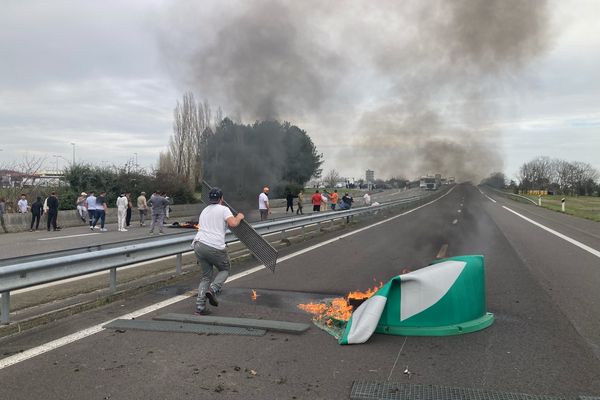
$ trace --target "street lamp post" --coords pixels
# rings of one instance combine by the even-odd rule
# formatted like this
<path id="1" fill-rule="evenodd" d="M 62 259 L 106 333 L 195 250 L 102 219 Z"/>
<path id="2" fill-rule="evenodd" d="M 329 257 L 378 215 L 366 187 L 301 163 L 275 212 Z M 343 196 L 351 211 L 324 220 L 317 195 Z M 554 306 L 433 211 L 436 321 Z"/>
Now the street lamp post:
<path id="1" fill-rule="evenodd" d="M 75 143 L 73 142 L 70 143 L 73 147 L 72 164 L 74 167 L 75 163 Z"/>
<path id="2" fill-rule="evenodd" d="M 55 157 L 56 163 L 55 173 L 58 175 L 58 164 L 59 160 L 58 162 L 60 156 L 56 155 L 53 155 L 54 159 Z"/>

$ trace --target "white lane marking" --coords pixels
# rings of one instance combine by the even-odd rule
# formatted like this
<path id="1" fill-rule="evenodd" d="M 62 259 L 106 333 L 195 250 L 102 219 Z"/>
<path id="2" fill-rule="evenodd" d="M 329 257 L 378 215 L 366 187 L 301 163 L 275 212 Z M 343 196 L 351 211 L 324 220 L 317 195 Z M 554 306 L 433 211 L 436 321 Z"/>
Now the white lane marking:
<path id="1" fill-rule="evenodd" d="M 189 298 L 189 295 L 180 295 L 169 299 L 121 316 L 104 322 L 47 343 L 0 360 L 0 370 L 26 360 L 45 353 L 76 341 L 90 336 L 103 330 L 103 326 L 117 319 L 132 319 Z"/>
<path id="2" fill-rule="evenodd" d="M 135 311 L 104 322 L 66 336 L 0 360 L 0 370 L 74 342 L 95 334 L 104 330 L 103 326 L 117 319 L 132 319 L 187 299 L 195 295 L 193 291 L 186 294 L 177 296 Z M 453 187 L 446 193 L 438 198 L 413 209 L 357 230 L 312 246 L 283 257 L 279 261 L 281 262 L 292 258 L 346 237 L 350 236 L 363 231 L 390 221 L 413 212 L 419 209 L 434 203 L 449 194 L 455 188 Z M 266 268 L 263 264 L 256 267 L 229 277 L 226 282 L 234 281 L 258 271 Z"/>
<path id="3" fill-rule="evenodd" d="M 108 271 L 102 271 L 90 274 L 66 279 L 30 287 L 21 289 L 11 292 L 11 294 L 18 294 L 41 289 L 58 285 L 71 282 L 93 277 L 101 275 L 106 275 L 110 272 Z M 131 268 L 134 268 L 149 264 L 151 264 L 175 258 L 177 256 L 169 256 L 161 258 L 142 262 L 118 268 L 120 272 Z"/>
<path id="4" fill-rule="evenodd" d="M 597 250 L 563 234 L 545 226 L 505 206 L 501 206 L 505 209 L 525 220 L 537 226 L 558 237 L 590 253 L 595 256 L 600 258 L 600 251 Z"/>
<path id="5" fill-rule="evenodd" d="M 496 203 L 498 202 L 486 194 L 482 191 L 481 190 L 479 187 L 478 189 L 483 196 L 484 196 L 494 203 Z"/>
<path id="6" fill-rule="evenodd" d="M 452 223 L 453 224 L 457 224 L 458 220 L 456 219 L 454 219 Z"/>
<path id="7" fill-rule="evenodd" d="M 456 211 L 459 213 L 460 213 L 463 211 L 460 209 Z"/>
<path id="8" fill-rule="evenodd" d="M 436 256 L 437 259 L 446 258 L 446 256 L 449 244 L 443 244 L 440 249 Z"/>
<path id="9" fill-rule="evenodd" d="M 85 234 L 81 234 L 73 235 L 61 236 L 48 238 L 44 238 L 36 239 L 40 241 L 55 240 L 62 239 L 66 238 L 79 237 L 94 235 L 99 235 L 102 233 L 89 233 Z"/>

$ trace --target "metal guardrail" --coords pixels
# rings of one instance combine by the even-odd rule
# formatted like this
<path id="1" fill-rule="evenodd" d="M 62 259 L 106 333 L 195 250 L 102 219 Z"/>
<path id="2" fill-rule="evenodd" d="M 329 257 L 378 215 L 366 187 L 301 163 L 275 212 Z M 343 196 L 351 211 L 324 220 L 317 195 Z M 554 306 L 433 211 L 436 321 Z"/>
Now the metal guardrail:
<path id="1" fill-rule="evenodd" d="M 176 273 L 181 274 L 182 254 L 192 252 L 191 242 L 196 232 L 186 235 L 179 235 L 159 240 L 145 240 L 123 246 L 84 252 L 86 248 L 82 249 L 82 253 L 61 255 L 43 259 L 39 257 L 25 257 L 12 259 L 12 264 L 0 266 L 0 324 L 8 324 L 10 320 L 10 292 L 16 290 L 107 270 L 110 271 L 109 284 L 111 291 L 116 291 L 116 276 L 117 268 L 137 263 L 176 255 Z M 430 197 L 431 193 L 420 195 L 388 202 L 375 206 L 358 207 L 354 209 L 322 213 L 315 213 L 308 215 L 255 223 L 251 226 L 262 235 L 280 233 L 313 225 L 344 218 L 348 220 L 353 216 L 420 201 Z M 237 238 L 228 230 L 225 239 L 226 243 L 236 242 Z"/>
<path id="2" fill-rule="evenodd" d="M 537 203 L 533 200 L 525 196 L 524 196 L 517 194 L 499 190 L 490 186 L 485 186 L 496 192 L 502 195 L 507 196 L 511 196 L 521 198 L 530 202 L 537 206 L 538 206 L 538 203 Z"/>

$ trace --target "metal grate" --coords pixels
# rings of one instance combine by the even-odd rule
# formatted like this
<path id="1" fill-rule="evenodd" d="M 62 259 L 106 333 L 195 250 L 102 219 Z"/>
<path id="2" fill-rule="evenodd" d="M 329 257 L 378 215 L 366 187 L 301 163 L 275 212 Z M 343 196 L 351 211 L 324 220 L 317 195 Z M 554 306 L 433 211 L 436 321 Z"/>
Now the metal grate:
<path id="1" fill-rule="evenodd" d="M 259 233 L 255 231 L 253 227 L 244 220 L 242 220 L 238 226 L 230 229 L 249 250 L 267 267 L 274 273 L 278 254 L 277 250 L 271 246 L 269 242 L 264 239 Z M 205 181 L 203 181 L 202 200 L 208 205 L 208 193 L 212 187 Z M 235 216 L 238 212 L 231 207 L 228 203 L 224 201 L 224 205 L 230 208 L 230 209 Z"/>
<path id="2" fill-rule="evenodd" d="M 166 332 L 189 333 L 216 335 L 230 335 L 253 336 L 264 336 L 267 330 L 261 329 L 248 328 L 242 327 L 222 326 L 194 323 L 185 323 L 166 321 L 136 320 L 117 319 L 104 326 L 104 328 L 124 331 L 127 330 L 136 330 Z"/>
<path id="3" fill-rule="evenodd" d="M 441 386 L 383 382 L 361 381 L 354 381 L 351 391 L 350 399 L 357 400 L 465 400 L 556 400 L 567 399 L 564 397 L 558 397 L 539 395 L 533 395 L 520 393 L 500 392 L 496 391 L 464 388 L 457 388 Z"/>

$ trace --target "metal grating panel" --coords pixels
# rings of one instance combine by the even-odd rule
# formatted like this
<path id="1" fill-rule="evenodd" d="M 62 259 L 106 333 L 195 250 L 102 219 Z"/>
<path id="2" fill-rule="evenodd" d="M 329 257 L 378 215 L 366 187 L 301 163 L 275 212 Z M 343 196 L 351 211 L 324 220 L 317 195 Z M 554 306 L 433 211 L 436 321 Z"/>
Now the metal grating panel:
<path id="1" fill-rule="evenodd" d="M 264 336 L 267 330 L 261 329 L 247 328 L 243 327 L 223 326 L 219 326 L 206 324 L 192 323 L 185 323 L 166 321 L 138 320 L 116 319 L 103 327 L 107 329 L 124 330 L 137 330 L 167 332 L 190 333 L 216 335 L 231 335 L 254 336 Z"/>
<path id="2" fill-rule="evenodd" d="M 278 254 L 277 250 L 271 246 L 271 244 L 255 231 L 253 227 L 244 220 L 236 227 L 230 229 L 251 252 L 267 267 L 274 273 Z M 202 198 L 205 203 L 208 204 L 208 193 L 212 187 L 205 181 L 203 181 Z M 224 205 L 228 207 L 235 216 L 238 212 L 231 207 L 228 203 L 224 201 Z"/>
<path id="3" fill-rule="evenodd" d="M 354 381 L 351 391 L 350 399 L 357 400 L 465 400 L 559 400 L 567 398 L 539 395 L 533 395 L 520 393 L 500 392 L 495 391 L 464 388 L 457 388 L 441 386 L 383 382 L 361 381 Z"/>
<path id="4" fill-rule="evenodd" d="M 186 323 L 195 323 L 228 326 L 244 327 L 290 333 L 302 333 L 310 328 L 309 324 L 270 320 L 260 319 L 239 318 L 215 316 L 203 316 L 169 313 L 152 318 L 155 320 L 162 321 L 172 321 Z"/>

